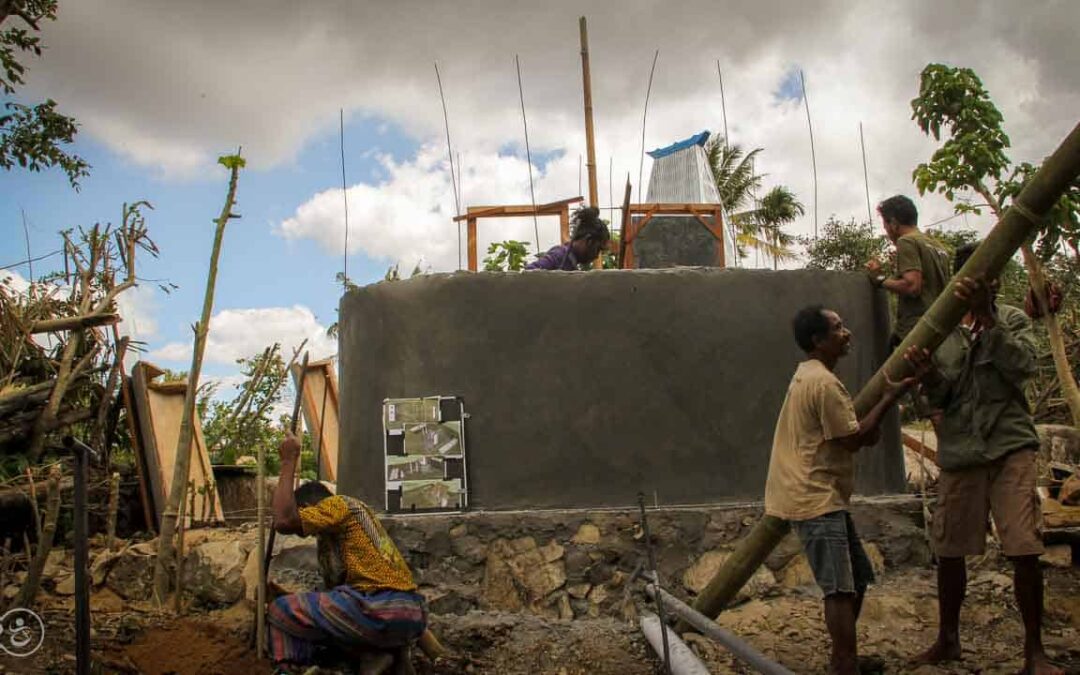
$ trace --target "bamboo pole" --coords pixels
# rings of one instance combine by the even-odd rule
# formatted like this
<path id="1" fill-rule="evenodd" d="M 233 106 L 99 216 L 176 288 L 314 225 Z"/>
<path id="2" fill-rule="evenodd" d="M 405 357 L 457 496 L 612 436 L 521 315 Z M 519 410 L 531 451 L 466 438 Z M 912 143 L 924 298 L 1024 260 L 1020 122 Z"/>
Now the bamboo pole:
<path id="1" fill-rule="evenodd" d="M 579 20 L 583 81 L 585 126 L 587 159 L 586 166 L 588 175 L 589 195 L 589 205 L 593 207 L 599 207 L 595 149 L 592 96 L 587 27 L 586 17 L 582 16 Z"/>
<path id="2" fill-rule="evenodd" d="M 239 169 L 244 165 L 239 153 L 235 156 L 218 160 L 230 167 L 230 177 L 227 196 L 220 215 L 215 221 L 216 226 L 201 318 L 195 326 L 195 338 L 191 368 L 189 372 L 170 492 L 161 517 L 161 529 L 154 576 L 154 594 L 157 604 L 162 605 L 168 592 L 169 580 L 169 565 L 173 563 L 175 549 L 173 540 L 176 532 L 178 511 L 186 492 L 189 474 L 191 449 L 193 438 L 195 406 L 199 378 L 213 304 L 218 264 L 225 227 L 229 220 L 238 217 L 232 210 L 235 204 Z"/>
<path id="3" fill-rule="evenodd" d="M 985 239 L 903 341 L 854 399 L 857 415 L 864 416 L 880 398 L 887 377 L 896 382 L 912 373 L 910 365 L 902 356 L 909 347 L 919 347 L 934 351 L 959 323 L 968 306 L 954 295 L 955 281 L 963 277 L 996 277 L 1015 253 L 1040 227 L 1044 218 L 1057 200 L 1080 174 L 1080 124 L 1078 124 L 1030 180 Z M 738 545 L 694 604 L 694 610 L 715 618 L 723 608 L 723 603 L 733 597 L 789 530 L 787 522 L 765 515 Z"/>

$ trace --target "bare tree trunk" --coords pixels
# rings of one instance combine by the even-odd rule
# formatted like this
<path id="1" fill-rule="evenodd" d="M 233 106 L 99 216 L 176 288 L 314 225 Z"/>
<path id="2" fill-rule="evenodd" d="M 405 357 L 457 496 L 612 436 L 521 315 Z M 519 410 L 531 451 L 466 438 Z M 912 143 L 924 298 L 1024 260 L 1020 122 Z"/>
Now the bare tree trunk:
<path id="1" fill-rule="evenodd" d="M 240 165 L 239 161 L 232 163 L 227 196 L 221 214 L 217 220 L 203 307 L 200 321 L 195 327 L 195 338 L 191 368 L 189 374 L 169 496 L 162 514 L 158 553 L 155 564 L 154 583 L 154 595 L 159 605 L 164 603 L 169 587 L 169 569 L 172 564 L 175 550 L 173 540 L 176 532 L 178 512 L 185 495 L 188 481 L 193 437 L 195 406 L 199 378 L 213 304 L 218 262 L 225 226 L 231 218 L 237 217 L 232 211 L 234 206 Z"/>
<path id="2" fill-rule="evenodd" d="M 60 469 L 58 465 L 54 465 L 50 472 L 47 490 L 47 507 L 46 516 L 33 558 L 29 568 L 27 577 L 15 600 L 14 607 L 31 607 L 40 584 L 42 573 L 52 547 L 56 532 L 61 498 L 60 491 Z"/>

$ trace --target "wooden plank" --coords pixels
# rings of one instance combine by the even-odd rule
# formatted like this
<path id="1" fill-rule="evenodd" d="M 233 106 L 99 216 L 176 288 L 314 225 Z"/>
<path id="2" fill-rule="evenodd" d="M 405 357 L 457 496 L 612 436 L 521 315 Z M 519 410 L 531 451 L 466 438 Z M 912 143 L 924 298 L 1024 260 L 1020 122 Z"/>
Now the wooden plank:
<path id="1" fill-rule="evenodd" d="M 313 447 L 319 448 L 320 458 L 320 479 L 336 482 L 340 431 L 337 381 L 332 360 L 309 362 L 307 374 L 304 378 L 304 389 L 302 401 L 302 409 L 306 426 L 312 437 Z M 294 364 L 292 373 L 294 383 L 299 380 L 299 364 Z M 323 418 L 323 398 L 325 392 L 325 418 Z M 321 428 L 322 438 L 319 438 Z"/>
<path id="2" fill-rule="evenodd" d="M 570 224 L 569 210 L 569 206 L 564 206 L 559 214 L 560 220 L 560 242 L 564 244 L 570 241 L 570 231 L 569 222 Z"/>
<path id="3" fill-rule="evenodd" d="M 474 272 L 478 270 L 477 249 L 477 219 L 474 217 L 470 217 L 467 222 L 467 234 L 468 242 L 467 246 L 468 254 L 468 269 Z"/>
<path id="4" fill-rule="evenodd" d="M 584 197 L 579 196 L 535 206 L 529 205 L 498 205 L 468 206 L 465 215 L 455 216 L 452 220 L 456 222 L 472 218 L 505 217 L 516 217 L 536 215 L 558 215 L 562 209 L 568 205 L 584 201 Z"/>
<path id="5" fill-rule="evenodd" d="M 714 212 L 713 217 L 713 221 L 714 233 L 717 237 L 717 259 L 719 267 L 726 267 L 726 258 L 725 235 L 723 219 L 721 209 L 717 208 Z"/>
<path id="6" fill-rule="evenodd" d="M 150 532 L 156 534 L 158 526 L 154 510 L 152 494 L 148 481 L 149 477 L 138 427 L 138 414 L 135 406 L 131 381 L 126 372 L 121 368 L 121 396 L 126 413 L 125 418 L 134 457 L 140 497 L 143 510 L 144 520 Z"/>
<path id="7" fill-rule="evenodd" d="M 675 215 L 684 214 L 688 215 L 692 214 L 694 210 L 701 212 L 712 212 L 717 208 L 717 204 L 701 203 L 644 203 L 640 204 L 631 204 L 629 208 L 632 215 L 651 212 L 657 215 Z"/>
<path id="8" fill-rule="evenodd" d="M 152 364 L 138 361 L 132 369 L 133 396 L 137 410 L 141 437 L 156 514 L 158 521 L 170 490 L 182 415 L 185 389 L 153 382 L 163 371 Z M 185 515 L 185 523 L 188 527 L 206 511 L 209 522 L 224 523 L 224 517 L 200 423 L 197 417 L 194 421 L 193 446 L 190 451 L 194 453 L 190 467 L 189 478 L 195 489 L 195 509 Z"/>
<path id="9" fill-rule="evenodd" d="M 937 462 L 937 454 L 935 449 L 923 443 L 916 437 L 906 432 L 902 432 L 902 436 L 903 444 L 910 449 L 935 463 Z"/>

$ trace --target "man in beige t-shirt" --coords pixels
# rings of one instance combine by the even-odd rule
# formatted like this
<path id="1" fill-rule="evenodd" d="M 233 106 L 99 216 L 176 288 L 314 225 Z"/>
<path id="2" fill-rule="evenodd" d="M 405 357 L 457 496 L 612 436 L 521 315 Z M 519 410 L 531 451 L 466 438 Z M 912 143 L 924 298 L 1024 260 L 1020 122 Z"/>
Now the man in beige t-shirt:
<path id="1" fill-rule="evenodd" d="M 792 321 L 795 340 L 810 358 L 800 363 L 792 379 L 777 422 L 765 491 L 765 512 L 789 521 L 800 539 L 809 564 L 824 595 L 825 620 L 832 642 L 830 673 L 856 674 L 858 670 L 855 627 L 867 585 L 873 581 L 873 571 L 847 510 L 854 483 L 854 453 L 861 447 L 877 443 L 880 422 L 885 412 L 917 378 L 906 379 L 899 384 L 888 381 L 883 396 L 864 418 L 858 419 L 849 393 L 833 372 L 838 360 L 851 350 L 851 334 L 837 313 L 819 306 L 802 308 Z"/>

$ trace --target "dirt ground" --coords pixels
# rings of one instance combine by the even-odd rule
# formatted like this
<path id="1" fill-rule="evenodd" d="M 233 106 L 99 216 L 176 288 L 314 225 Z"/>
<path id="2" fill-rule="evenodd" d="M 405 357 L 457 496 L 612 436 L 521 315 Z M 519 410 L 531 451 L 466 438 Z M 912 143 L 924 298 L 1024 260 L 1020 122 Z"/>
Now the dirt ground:
<path id="1" fill-rule="evenodd" d="M 419 673 L 446 675 L 461 673 L 511 675 L 642 675 L 663 672 L 635 625 L 615 619 L 549 620 L 526 614 L 473 612 L 464 616 L 435 616 L 431 626 L 446 646 L 465 657 L 458 661 L 432 664 L 416 649 L 414 664 Z M 1016 673 L 1021 664 L 1022 631 L 1012 594 L 1007 564 L 994 560 L 970 571 L 969 593 L 963 617 L 964 660 L 944 668 L 912 669 L 906 658 L 931 642 L 937 624 L 933 569 L 892 572 L 868 593 L 859 629 L 861 652 L 884 660 L 887 673 Z M 269 662 L 258 660 L 247 644 L 250 611 L 241 606 L 177 619 L 144 606 L 129 606 L 95 596 L 93 649 L 98 672 L 139 672 L 151 674 L 204 675 L 272 672 Z M 719 623 L 735 632 L 769 656 L 797 673 L 824 673 L 828 643 L 821 617 L 820 600 L 811 593 L 794 589 L 773 597 L 749 601 L 722 614 Z M 1080 673 L 1080 568 L 1047 568 L 1047 612 L 1044 639 L 1052 657 L 1071 673 Z M 43 649 L 29 659 L 0 658 L 0 673 L 62 673 L 74 671 L 71 598 L 53 599 L 42 611 L 50 638 Z M 686 639 L 714 673 L 749 673 L 723 650 L 706 639 L 691 635 Z"/>

